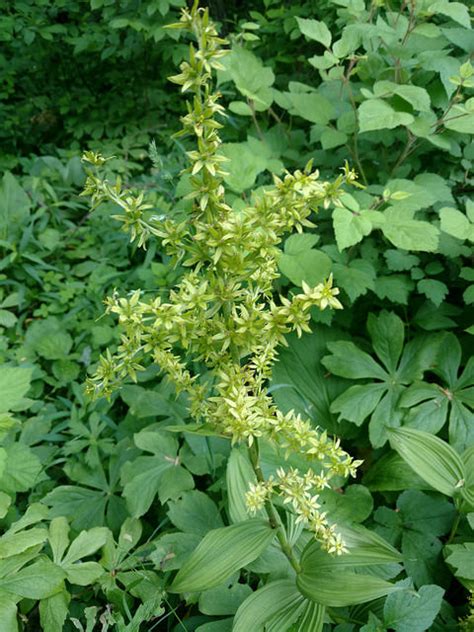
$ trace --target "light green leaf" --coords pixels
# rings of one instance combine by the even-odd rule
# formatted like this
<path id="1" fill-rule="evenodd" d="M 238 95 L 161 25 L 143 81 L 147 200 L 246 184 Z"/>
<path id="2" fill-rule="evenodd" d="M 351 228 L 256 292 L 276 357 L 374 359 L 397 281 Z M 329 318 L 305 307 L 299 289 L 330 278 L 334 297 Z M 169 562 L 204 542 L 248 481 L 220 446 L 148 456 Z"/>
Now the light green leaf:
<path id="1" fill-rule="evenodd" d="M 331 269 L 331 260 L 325 253 L 311 249 L 296 255 L 292 255 L 284 253 L 279 257 L 279 267 L 281 271 L 290 281 L 296 285 L 301 286 L 304 280 L 309 286 L 314 286 L 323 281 L 329 276 Z"/>
<path id="2" fill-rule="evenodd" d="M 410 114 L 396 111 L 387 103 L 381 99 L 374 98 L 365 101 L 360 105 L 358 110 L 360 130 L 361 133 L 383 129 L 392 129 L 402 125 L 408 125 L 414 122 L 414 117 Z"/>
<path id="3" fill-rule="evenodd" d="M 376 82 L 373 89 L 376 97 L 381 97 L 381 98 L 395 94 L 399 96 L 412 105 L 414 109 L 424 112 L 430 112 L 430 98 L 428 92 L 423 88 L 412 85 L 403 85 L 384 80 Z"/>
<path id="4" fill-rule="evenodd" d="M 17 609 L 14 597 L 10 597 L 7 595 L 0 595 L 0 632 L 18 632 Z M 55 629 L 51 632 L 58 632 Z M 50 630 L 45 630 L 45 632 L 50 632 Z"/>
<path id="5" fill-rule="evenodd" d="M 316 569 L 308 569 L 298 575 L 297 585 L 303 595 L 312 600 L 324 605 L 334 607 L 342 607 L 359 604 L 374 600 L 399 590 L 397 586 L 377 577 L 344 570 L 335 572 L 321 572 Z"/>
<path id="6" fill-rule="evenodd" d="M 332 39 L 330 31 L 324 22 L 319 21 L 312 19 L 307 19 L 296 17 L 300 32 L 311 39 L 321 43 L 327 48 L 329 48 Z"/>
<path id="7" fill-rule="evenodd" d="M 32 370 L 31 369 L 2 366 L 0 369 L 0 413 L 6 412 L 12 409 L 19 404 L 29 390 Z"/>
<path id="8" fill-rule="evenodd" d="M 266 521 L 258 519 L 254 519 L 208 532 L 191 556 L 180 569 L 168 591 L 178 593 L 204 591 L 222 583 L 231 575 L 257 558 L 266 548 L 274 537 L 274 532 Z"/>
<path id="9" fill-rule="evenodd" d="M 93 554 L 104 546 L 110 531 L 104 527 L 91 528 L 89 531 L 82 531 L 72 543 L 65 557 L 63 558 L 62 563 L 66 565 L 74 564 L 78 560 Z"/>
<path id="10" fill-rule="evenodd" d="M 0 482 L 0 488 L 9 493 L 23 492 L 27 491 L 37 482 L 43 467 L 39 458 L 29 447 L 20 443 L 13 443 L 5 448 L 7 455 L 5 466 Z"/>
<path id="11" fill-rule="evenodd" d="M 61 566 L 66 573 L 67 579 L 70 583 L 81 586 L 85 586 L 93 584 L 100 576 L 104 574 L 105 570 L 98 562 L 88 561 L 89 562 L 64 564 Z"/>
<path id="12" fill-rule="evenodd" d="M 450 0 L 438 0 L 429 6 L 428 11 L 431 13 L 440 13 L 449 17 L 469 30 L 471 25 L 468 7 L 464 4 L 460 2 L 454 2 Z"/>
<path id="13" fill-rule="evenodd" d="M 33 529 L 22 531 L 16 533 L 8 532 L 0 537 L 0 557 L 1 559 L 13 556 L 23 552 L 30 548 L 42 543 L 46 541 L 47 537 L 47 531 L 43 528 L 33 528 Z"/>
<path id="14" fill-rule="evenodd" d="M 358 214 L 344 208 L 336 208 L 333 213 L 333 223 L 337 245 L 341 251 L 361 241 L 363 237 L 369 235 L 372 229 L 372 223 L 364 215 L 364 210 Z"/>
<path id="15" fill-rule="evenodd" d="M 224 178 L 227 184 L 237 193 L 241 193 L 254 185 L 256 180 L 257 176 L 268 168 L 268 157 L 261 152 L 256 152 L 247 142 L 242 143 L 227 143 L 222 145 L 220 153 L 229 160 L 225 164 L 225 170 L 227 174 Z"/>
<path id="16" fill-rule="evenodd" d="M 474 113 L 472 109 L 468 109 L 465 105 L 454 105 L 443 122 L 445 128 L 454 131 L 467 134 L 474 134 Z"/>
<path id="17" fill-rule="evenodd" d="M 453 496 L 465 480 L 465 469 L 461 457 L 445 442 L 437 437 L 425 432 L 407 428 L 388 428 L 388 432 L 392 446 L 416 473 L 435 489 L 448 496 Z"/>
<path id="18" fill-rule="evenodd" d="M 335 117 L 335 109 L 333 105 L 327 98 L 317 92 L 302 93 L 288 92 L 292 107 L 291 113 L 299 116 L 311 122 L 326 126 L 330 120 Z"/>
<path id="19" fill-rule="evenodd" d="M 320 141 L 323 149 L 326 150 L 341 146 L 345 144 L 348 140 L 348 136 L 343 132 L 336 129 L 326 128 L 321 135 Z"/>
<path id="20" fill-rule="evenodd" d="M 64 572 L 49 560 L 45 559 L 36 562 L 16 572 L 14 575 L 0 579 L 0 590 L 9 593 L 30 599 L 42 599 L 50 596 L 59 591 L 65 576 Z"/>
<path id="21" fill-rule="evenodd" d="M 470 229 L 471 225 L 466 215 L 458 210 L 450 207 L 445 207 L 440 210 L 441 230 L 459 239 L 464 240 L 470 236 Z"/>
<path id="22" fill-rule="evenodd" d="M 302 554 L 301 561 L 303 572 L 317 570 L 323 572 L 338 572 L 342 569 L 370 566 L 379 564 L 396 563 L 402 561 L 402 555 L 383 538 L 376 533 L 360 525 L 338 525 L 337 529 L 350 552 L 338 556 L 334 556 L 324 551 L 316 540 L 311 540 Z"/>
<path id="23" fill-rule="evenodd" d="M 319 241 L 319 236 L 314 234 L 308 233 L 301 233 L 303 234 L 296 233 L 288 237 L 285 242 L 284 249 L 285 254 L 295 256 L 311 250 L 314 245 Z"/>
<path id="24" fill-rule="evenodd" d="M 289 580 L 278 580 L 267 584 L 248 597 L 241 605 L 237 611 L 234 621 L 233 632 L 264 632 L 264 625 L 270 617 L 282 610 L 286 610 L 287 607 L 303 604 L 304 600 L 298 591 L 294 583 Z"/>
<path id="25" fill-rule="evenodd" d="M 68 614 L 68 608 L 70 600 L 70 595 L 65 589 L 47 598 L 41 600 L 39 606 L 40 620 L 43 632 L 63 632 L 65 622 Z"/>
<path id="26" fill-rule="evenodd" d="M 227 463 L 226 477 L 229 509 L 229 516 L 232 522 L 236 523 L 244 521 L 248 519 L 248 515 L 245 500 L 245 495 L 249 488 L 249 484 L 255 482 L 256 478 L 253 469 L 246 453 L 241 448 L 233 447 Z"/>
<path id="27" fill-rule="evenodd" d="M 69 544 L 69 524 L 67 520 L 64 516 L 58 516 L 51 521 L 49 528 L 49 542 L 53 555 L 53 559 L 56 564 L 59 564 Z"/>
<path id="28" fill-rule="evenodd" d="M 411 219 L 402 215 L 395 209 L 388 208 L 384 213 L 386 220 L 381 227 L 383 233 L 386 238 L 398 248 L 405 250 L 424 251 L 429 252 L 437 250 L 439 236 L 439 230 L 434 226 L 428 222 Z"/>
<path id="29" fill-rule="evenodd" d="M 244 96 L 254 101 L 256 109 L 261 110 L 267 109 L 271 104 L 273 100 L 273 93 L 270 87 L 274 84 L 275 76 L 271 68 L 264 66 L 259 58 L 251 51 L 240 46 L 234 46 L 231 52 L 223 62 L 227 69 L 238 90 Z"/>

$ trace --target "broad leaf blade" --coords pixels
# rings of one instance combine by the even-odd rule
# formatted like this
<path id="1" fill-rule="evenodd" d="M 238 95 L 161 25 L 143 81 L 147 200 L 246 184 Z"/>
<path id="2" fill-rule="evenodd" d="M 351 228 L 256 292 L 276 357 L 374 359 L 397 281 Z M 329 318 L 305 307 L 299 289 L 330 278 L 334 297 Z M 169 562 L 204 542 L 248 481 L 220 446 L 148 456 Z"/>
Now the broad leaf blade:
<path id="1" fill-rule="evenodd" d="M 392 429 L 388 429 L 391 445 L 417 474 L 438 491 L 448 496 L 453 496 L 459 487 L 463 486 L 466 477 L 464 464 L 460 456 L 445 442 L 437 437 L 425 432 L 409 428 Z"/>
<path id="2" fill-rule="evenodd" d="M 285 610 L 289 606 L 303 603 L 303 598 L 297 589 L 294 582 L 289 580 L 279 580 L 270 583 L 261 588 L 248 597 L 241 605 L 237 611 L 234 620 L 233 632 L 262 632 L 264 623 L 281 610 Z"/>
<path id="3" fill-rule="evenodd" d="M 218 585 L 231 575 L 257 558 L 269 544 L 274 536 L 274 532 L 266 521 L 258 519 L 253 519 L 230 526 L 210 531 L 203 539 L 189 559 L 179 571 L 169 591 L 174 592 L 193 592 L 205 590 Z"/>
<path id="4" fill-rule="evenodd" d="M 332 572 L 322 572 L 316 568 L 303 571 L 297 578 L 297 585 L 303 595 L 320 604 L 335 607 L 343 607 L 368 602 L 396 591 L 400 588 L 386 581 L 371 575 L 365 575 L 344 570 Z"/>

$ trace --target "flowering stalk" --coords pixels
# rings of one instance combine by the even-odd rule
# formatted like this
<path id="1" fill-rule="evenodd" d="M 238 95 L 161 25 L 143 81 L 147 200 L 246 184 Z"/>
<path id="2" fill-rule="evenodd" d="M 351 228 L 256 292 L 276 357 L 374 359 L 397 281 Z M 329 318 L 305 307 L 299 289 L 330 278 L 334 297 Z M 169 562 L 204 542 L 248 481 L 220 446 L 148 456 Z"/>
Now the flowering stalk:
<path id="1" fill-rule="evenodd" d="M 182 221 L 153 216 L 143 198 L 101 178 L 94 170 L 89 170 L 84 194 L 91 195 L 94 205 L 108 199 L 122 208 L 121 227 L 144 247 L 151 236 L 160 239 L 162 249 L 187 271 L 165 301 L 160 296 L 146 301 L 138 290 L 126 298 L 114 295 L 106 300 L 107 312 L 116 314 L 123 331 L 121 343 L 114 357 L 109 353 L 101 359 L 94 378 L 87 383 L 91 395 L 107 395 L 127 377 L 133 380 L 146 362 L 155 362 L 180 391 L 188 395 L 191 416 L 230 438 L 232 444 L 246 441 L 258 484 L 246 494 L 250 511 L 264 506 L 284 551 L 295 570 L 300 569 L 270 496 L 277 492 L 330 552 L 341 553 L 345 548 L 324 514 L 317 513 L 317 499 L 311 491 L 328 486 L 331 477 L 354 475 L 358 463 L 340 448 L 339 442 L 329 438 L 293 412 L 281 413 L 266 390 L 279 344 L 285 344 L 285 334 L 294 331 L 299 335 L 310 330 L 310 308 L 342 308 L 331 278 L 313 288 L 303 283 L 302 292 L 289 298 L 273 295 L 273 282 L 278 276 L 279 245 L 287 233 L 313 225 L 309 217 L 322 205 L 337 204 L 342 185 L 355 182 L 355 173 L 346 166 L 334 182 L 319 181 L 319 174 L 308 164 L 305 170 L 274 178 L 274 185 L 255 198 L 254 204 L 236 212 L 225 200 L 223 157 L 219 152 L 221 123 L 216 119 L 225 115 L 217 93 L 212 90 L 212 71 L 221 68 L 224 41 L 219 38 L 206 10 L 199 9 L 196 2 L 191 10 L 183 10 L 180 24 L 170 26 L 191 32 L 198 44 L 189 47 L 189 61 L 182 62 L 179 74 L 170 79 L 191 96 L 179 135 L 194 135 L 197 148 L 187 153 L 191 164 L 185 171 L 190 175 L 193 204 L 191 216 Z M 258 438 L 269 440 L 290 452 L 303 453 L 309 462 L 319 464 L 320 474 L 279 471 L 276 481 L 265 481 L 259 465 Z M 106 160 L 98 154 L 87 153 L 83 158 L 97 168 Z M 195 372 L 196 362 L 203 368 L 201 375 Z"/>

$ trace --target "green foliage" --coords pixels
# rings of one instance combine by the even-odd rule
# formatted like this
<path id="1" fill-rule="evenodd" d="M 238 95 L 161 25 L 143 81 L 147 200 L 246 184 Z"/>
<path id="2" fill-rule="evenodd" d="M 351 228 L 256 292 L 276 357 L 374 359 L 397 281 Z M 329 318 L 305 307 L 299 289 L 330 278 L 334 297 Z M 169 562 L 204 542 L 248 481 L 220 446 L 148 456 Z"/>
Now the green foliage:
<path id="1" fill-rule="evenodd" d="M 190 52 L 182 32 L 163 27 L 175 19 L 182 2 L 37 1 L 3 3 L 0 21 L 2 142 L 0 194 L 0 628 L 8 632 L 191 630 L 201 632 L 443 631 L 472 628 L 474 494 L 472 319 L 472 147 L 473 120 L 472 13 L 467 2 L 258 1 L 250 3 L 207 2 L 232 50 L 218 62 L 217 81 L 227 113 L 202 118 L 220 125 L 221 144 L 206 155 L 185 136 L 171 139 L 184 106 L 165 78 Z M 332 445 L 325 433 L 340 437 L 343 449 L 363 462 L 355 482 L 336 474 L 325 489 L 312 488 L 322 513 L 351 553 L 336 556 L 325 553 L 305 524 L 304 482 L 322 483 L 319 459 L 307 460 L 295 427 Z M 252 418 L 247 408 L 229 433 L 227 404 L 212 401 L 220 387 L 216 366 L 234 367 L 226 384 L 237 384 L 236 370 L 267 357 L 251 351 L 268 336 L 259 319 L 270 306 L 280 322 L 284 305 L 292 322 L 278 333 L 278 359 L 255 387 L 243 382 L 241 396 L 271 403 Z M 136 310 L 154 349 L 166 345 L 202 392 L 197 402 L 163 378 L 166 356 L 136 358 L 107 385 L 127 382 L 107 400 L 90 401 L 81 385 L 100 367 L 99 358 L 129 357 Z M 341 173 L 353 181 L 353 166 L 362 186 L 313 197 L 318 222 L 292 234 L 281 228 L 266 254 L 252 264 L 261 234 L 273 227 L 274 209 L 305 209 L 294 187 L 330 187 Z M 78 193 L 87 178 L 79 157 L 79 143 L 91 154 L 116 155 L 89 174 L 102 188 L 93 214 Z M 303 319 L 294 304 L 321 282 L 339 311 L 306 306 Z M 266 287 L 255 302 L 230 295 L 238 265 L 242 289 Z M 148 250 L 136 249 L 117 228 L 117 218 L 126 232 L 136 233 Z M 277 437 L 266 434 L 267 421 L 286 420 Z M 252 419 L 253 449 L 240 433 Z M 210 407 L 199 422 L 191 415 L 207 401 Z M 226 193 L 203 189 L 218 180 Z M 184 301 L 185 312 L 163 314 Z M 214 281 L 224 270 L 227 276 L 222 289 Z M 201 232 L 200 248 L 187 249 Z M 264 505 L 269 499 L 274 509 L 270 520 Z M 311 159 L 319 172 L 302 170 Z M 215 221 L 216 200 L 225 207 Z M 104 295 L 110 313 L 101 316 Z"/>

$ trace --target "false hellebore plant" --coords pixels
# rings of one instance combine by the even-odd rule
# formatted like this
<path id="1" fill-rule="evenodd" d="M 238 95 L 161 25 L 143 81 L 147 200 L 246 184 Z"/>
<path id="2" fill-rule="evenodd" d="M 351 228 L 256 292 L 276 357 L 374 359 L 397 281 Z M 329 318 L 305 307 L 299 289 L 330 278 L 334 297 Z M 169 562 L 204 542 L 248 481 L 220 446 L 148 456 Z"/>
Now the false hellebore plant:
<path id="1" fill-rule="evenodd" d="M 216 585 L 258 557 L 275 537 L 297 576 L 298 585 L 278 582 L 275 590 L 290 590 L 295 620 L 305 616 L 316 631 L 324 616 L 324 605 L 347 605 L 344 593 L 358 576 L 360 585 L 350 604 L 376 598 L 395 588 L 390 584 L 373 576 L 342 575 L 337 561 L 350 556 L 349 565 L 398 561 L 398 553 L 374 534 L 344 528 L 342 533 L 318 505 L 318 492 L 329 486 L 332 478 L 354 476 L 360 461 L 354 461 L 338 443 L 292 412 L 283 415 L 266 390 L 279 344 L 285 344 L 286 333 L 310 331 L 310 308 L 342 308 L 331 278 L 313 288 L 303 284 L 303 292 L 287 298 L 274 296 L 273 283 L 278 277 L 279 245 L 286 234 L 313 225 L 308 218 L 322 205 L 337 204 L 342 185 L 354 183 L 356 176 L 346 165 L 334 182 L 320 181 L 310 164 L 303 170 L 274 179 L 274 186 L 255 196 L 253 204 L 237 211 L 226 203 L 219 132 L 224 111 L 212 86 L 213 70 L 221 68 L 220 60 L 226 52 L 206 9 L 183 10 L 181 22 L 170 26 L 190 32 L 198 42 L 190 45 L 189 61 L 181 63 L 180 73 L 170 79 L 191 96 L 179 135 L 193 135 L 197 149 L 188 152 L 193 204 L 191 216 L 182 221 L 148 216 L 151 207 L 117 183 L 111 184 L 90 168 L 84 194 L 91 196 L 94 207 L 107 199 L 122 208 L 124 214 L 115 216 L 141 247 L 152 237 L 159 238 L 163 250 L 186 271 L 165 301 L 160 296 L 146 301 L 139 290 L 124 299 L 114 295 L 106 300 L 107 311 L 117 315 L 124 334 L 116 355 L 102 357 L 95 376 L 88 385 L 91 395 L 108 395 L 126 377 L 133 379 L 150 358 L 174 384 L 178 393 L 186 392 L 192 417 L 197 421 L 186 430 L 229 437 L 233 444 L 246 444 L 254 474 L 244 498 L 251 518 L 208 533 L 175 578 L 169 592 L 201 591 Z M 288 453 L 303 454 L 308 463 L 307 471 L 280 467 L 274 477 L 263 477 L 258 444 L 262 441 L 274 443 Z M 299 559 L 280 514 L 277 504 L 293 511 L 289 526 L 302 522 L 309 544 Z M 329 590 L 323 573 L 312 579 L 313 561 L 339 581 L 339 598 L 323 596 Z M 253 606 L 245 601 L 233 629 L 254 629 Z M 88 151 L 83 158 L 97 168 L 107 159 Z M 372 553 L 365 563 L 357 552 L 361 546 Z M 251 627 L 244 627 L 251 615 Z"/>

